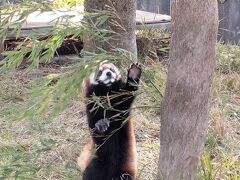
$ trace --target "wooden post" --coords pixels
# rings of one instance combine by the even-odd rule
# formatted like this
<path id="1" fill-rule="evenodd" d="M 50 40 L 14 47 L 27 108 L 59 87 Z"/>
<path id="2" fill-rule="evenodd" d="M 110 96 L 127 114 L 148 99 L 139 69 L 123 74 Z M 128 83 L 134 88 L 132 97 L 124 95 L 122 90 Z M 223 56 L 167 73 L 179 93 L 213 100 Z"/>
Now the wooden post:
<path id="1" fill-rule="evenodd" d="M 236 0 L 232 1 L 228 0 L 221 4 L 219 4 L 219 34 L 220 34 L 219 38 L 225 42 L 238 43 L 240 42 L 240 15 L 239 11 L 240 7 L 240 0 Z"/>

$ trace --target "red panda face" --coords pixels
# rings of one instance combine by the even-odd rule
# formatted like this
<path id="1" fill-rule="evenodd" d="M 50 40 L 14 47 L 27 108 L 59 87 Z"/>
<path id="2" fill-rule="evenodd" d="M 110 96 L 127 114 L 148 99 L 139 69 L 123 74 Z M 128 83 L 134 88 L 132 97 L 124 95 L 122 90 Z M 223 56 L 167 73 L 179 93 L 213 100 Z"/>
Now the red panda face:
<path id="1" fill-rule="evenodd" d="M 116 66 L 115 66 L 111 63 L 105 63 L 100 66 L 99 71 L 96 77 L 96 82 L 99 83 L 104 84 L 108 86 L 109 86 L 113 83 L 119 80 L 121 77 L 120 73 Z"/>

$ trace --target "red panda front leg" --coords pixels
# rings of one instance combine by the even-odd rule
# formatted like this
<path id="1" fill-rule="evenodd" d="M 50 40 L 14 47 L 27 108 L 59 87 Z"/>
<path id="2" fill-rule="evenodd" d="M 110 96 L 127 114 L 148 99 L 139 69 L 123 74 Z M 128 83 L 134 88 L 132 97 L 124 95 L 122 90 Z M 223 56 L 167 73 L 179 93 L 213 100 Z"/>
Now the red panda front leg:
<path id="1" fill-rule="evenodd" d="M 138 86 L 142 71 L 141 65 L 138 63 L 135 63 L 131 64 L 129 69 L 128 70 L 127 81 L 126 86 L 126 90 L 130 91 L 134 91 L 138 90 Z"/>

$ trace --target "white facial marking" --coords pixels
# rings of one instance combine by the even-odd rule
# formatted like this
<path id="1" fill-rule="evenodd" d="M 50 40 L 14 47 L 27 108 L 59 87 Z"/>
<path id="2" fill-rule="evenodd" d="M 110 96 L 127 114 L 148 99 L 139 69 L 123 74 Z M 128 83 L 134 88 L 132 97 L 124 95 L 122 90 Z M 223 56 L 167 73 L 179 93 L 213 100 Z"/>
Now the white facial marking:
<path id="1" fill-rule="evenodd" d="M 114 72 L 111 70 L 107 68 L 108 69 L 104 69 L 101 74 L 98 78 L 98 82 L 99 81 L 107 85 L 111 85 L 111 83 L 113 83 L 117 80 L 117 76 L 116 72 Z"/>
<path id="2" fill-rule="evenodd" d="M 109 86 L 113 83 L 121 79 L 121 76 L 119 71 L 116 66 L 111 63 L 106 63 L 108 64 L 102 64 L 100 69 L 100 73 L 98 79 L 99 82 L 101 82 L 106 85 Z"/>
<path id="3" fill-rule="evenodd" d="M 96 76 L 95 72 L 92 73 L 89 78 L 91 84 L 96 84 L 96 85 L 100 83 L 105 84 L 107 86 L 111 86 L 111 84 L 121 79 L 121 76 L 119 71 L 117 67 L 111 63 L 102 63 L 99 68 L 99 72 L 97 76 Z"/>

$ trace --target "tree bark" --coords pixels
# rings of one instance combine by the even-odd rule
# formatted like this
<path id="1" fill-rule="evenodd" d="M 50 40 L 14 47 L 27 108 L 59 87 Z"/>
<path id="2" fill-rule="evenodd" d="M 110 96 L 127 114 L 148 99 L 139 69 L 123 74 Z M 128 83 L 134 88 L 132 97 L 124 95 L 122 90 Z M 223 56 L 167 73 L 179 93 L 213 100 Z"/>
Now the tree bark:
<path id="1" fill-rule="evenodd" d="M 101 27 L 114 32 L 114 33 L 107 35 L 111 37 L 107 42 L 96 39 L 94 35 L 90 32 L 86 33 L 84 37 L 84 50 L 90 52 L 98 52 L 100 47 L 101 48 L 108 51 L 112 51 L 116 48 L 120 48 L 126 50 L 131 53 L 133 60 L 137 59 L 136 36 L 135 37 L 136 15 L 136 0 L 85 0 L 85 11 L 92 13 L 97 11 L 98 9 L 100 13 L 105 11 L 107 16 L 109 17 L 109 20 L 101 26 Z M 91 21 L 96 22 L 98 18 L 91 18 Z M 91 23 L 88 19 L 88 25 Z M 117 23 L 120 26 L 116 26 Z"/>
<path id="2" fill-rule="evenodd" d="M 0 36 L 0 61 L 4 59 L 4 58 L 2 54 L 3 51 L 4 53 L 4 42 Z M 1 6 L 5 5 L 4 4 L 4 1 L 0 2 L 0 10 L 1 12 Z M 1 15 L 2 17 L 1 13 L 0 11 L 0 25 L 1 23 L 2 19 Z"/>
<path id="3" fill-rule="evenodd" d="M 0 38 L 0 61 L 4 59 L 3 55 L 1 54 L 4 50 L 4 43 Z"/>
<path id="4" fill-rule="evenodd" d="M 172 10 L 172 34 L 170 58 L 170 63 L 168 71 L 166 90 L 161 107 L 161 121 L 160 144 L 160 152 L 159 171 L 160 179 L 167 180 L 192 179 L 196 179 L 197 168 L 200 156 L 203 150 L 205 137 L 208 125 L 208 117 L 211 89 L 215 63 L 215 51 L 217 39 L 218 16 L 217 1 L 209 0 L 178 0 L 173 3 Z"/>

